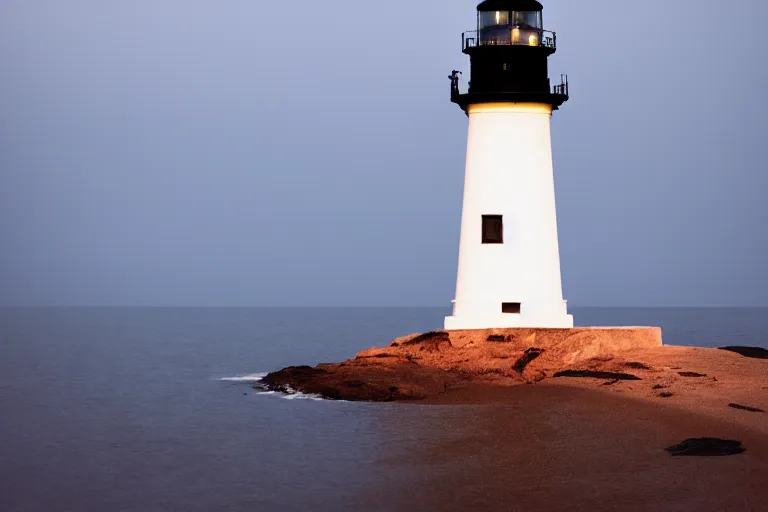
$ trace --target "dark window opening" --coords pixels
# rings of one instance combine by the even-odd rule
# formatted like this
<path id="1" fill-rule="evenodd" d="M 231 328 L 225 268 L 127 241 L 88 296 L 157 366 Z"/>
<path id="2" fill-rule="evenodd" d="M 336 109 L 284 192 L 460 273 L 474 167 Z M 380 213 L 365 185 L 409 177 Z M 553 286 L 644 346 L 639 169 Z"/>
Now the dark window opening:
<path id="1" fill-rule="evenodd" d="M 503 244 L 503 217 L 500 215 L 484 215 L 482 218 L 482 244 Z"/>
<path id="2" fill-rule="evenodd" d="M 505 314 L 521 314 L 521 303 L 502 303 L 502 312 Z"/>

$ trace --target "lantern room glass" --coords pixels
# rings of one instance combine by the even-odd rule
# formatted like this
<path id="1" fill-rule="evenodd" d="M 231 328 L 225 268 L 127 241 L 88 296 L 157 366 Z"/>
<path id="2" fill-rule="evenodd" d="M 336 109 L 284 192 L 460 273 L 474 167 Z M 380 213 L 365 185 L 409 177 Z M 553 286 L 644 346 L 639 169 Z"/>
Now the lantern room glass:
<path id="1" fill-rule="evenodd" d="M 478 23 L 481 45 L 515 45 L 538 46 L 542 43 L 542 11 L 485 11 L 478 14 Z"/>
<path id="2" fill-rule="evenodd" d="M 542 18 L 542 11 L 486 11 L 479 13 L 478 28 L 481 30 L 492 28 L 505 27 L 525 29 L 543 29 Z"/>

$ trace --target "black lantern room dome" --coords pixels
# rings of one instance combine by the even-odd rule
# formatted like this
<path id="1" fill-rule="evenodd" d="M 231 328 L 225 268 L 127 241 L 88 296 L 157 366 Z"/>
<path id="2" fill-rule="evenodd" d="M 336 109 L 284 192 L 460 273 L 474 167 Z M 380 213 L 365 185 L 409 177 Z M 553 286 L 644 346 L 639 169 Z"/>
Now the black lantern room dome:
<path id="1" fill-rule="evenodd" d="M 471 104 L 505 102 L 530 103 L 546 103 L 556 109 L 568 99 L 568 81 L 563 74 L 560 84 L 552 88 L 548 74 L 548 57 L 557 51 L 556 34 L 544 29 L 541 3 L 535 0 L 485 0 L 477 6 L 477 29 L 462 35 L 463 52 L 471 58 L 471 74 L 468 91 L 462 94 L 459 89 L 458 70 L 451 74 L 451 99 L 466 111 Z"/>
<path id="2" fill-rule="evenodd" d="M 485 0 L 478 5 L 477 10 L 483 12 L 500 10 L 513 11 L 543 11 L 543 5 L 535 0 Z"/>

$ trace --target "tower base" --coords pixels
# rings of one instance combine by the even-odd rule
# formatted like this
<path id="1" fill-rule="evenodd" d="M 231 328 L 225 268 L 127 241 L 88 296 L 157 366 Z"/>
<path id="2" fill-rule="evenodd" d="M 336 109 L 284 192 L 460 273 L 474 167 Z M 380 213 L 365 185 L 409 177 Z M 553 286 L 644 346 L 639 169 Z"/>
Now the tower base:
<path id="1" fill-rule="evenodd" d="M 573 315 L 540 316 L 501 314 L 486 316 L 450 316 L 445 318 L 445 330 L 451 331 L 458 330 L 470 330 L 516 328 L 541 328 L 568 329 L 574 327 L 574 320 Z"/>

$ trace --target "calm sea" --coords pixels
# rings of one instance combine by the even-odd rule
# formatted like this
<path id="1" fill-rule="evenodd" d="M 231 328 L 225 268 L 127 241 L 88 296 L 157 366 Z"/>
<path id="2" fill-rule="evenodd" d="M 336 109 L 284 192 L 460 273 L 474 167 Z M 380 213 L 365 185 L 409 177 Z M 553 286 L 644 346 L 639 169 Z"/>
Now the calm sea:
<path id="1" fill-rule="evenodd" d="M 254 375 L 290 365 L 340 361 L 367 347 L 383 345 L 396 336 L 440 326 L 445 309 L 77 309 L 0 309 L 0 509 L 4 511 L 90 511 L 389 510 L 394 505 L 365 498 L 373 487 L 417 477 L 418 471 L 440 471 L 440 467 L 400 467 L 393 456 L 400 445 L 457 434 L 440 428 L 442 423 L 460 424 L 464 408 L 341 403 L 260 395 L 249 387 Z M 574 309 L 579 325 L 662 325 L 666 343 L 712 347 L 729 344 L 768 346 L 768 309 Z"/>

